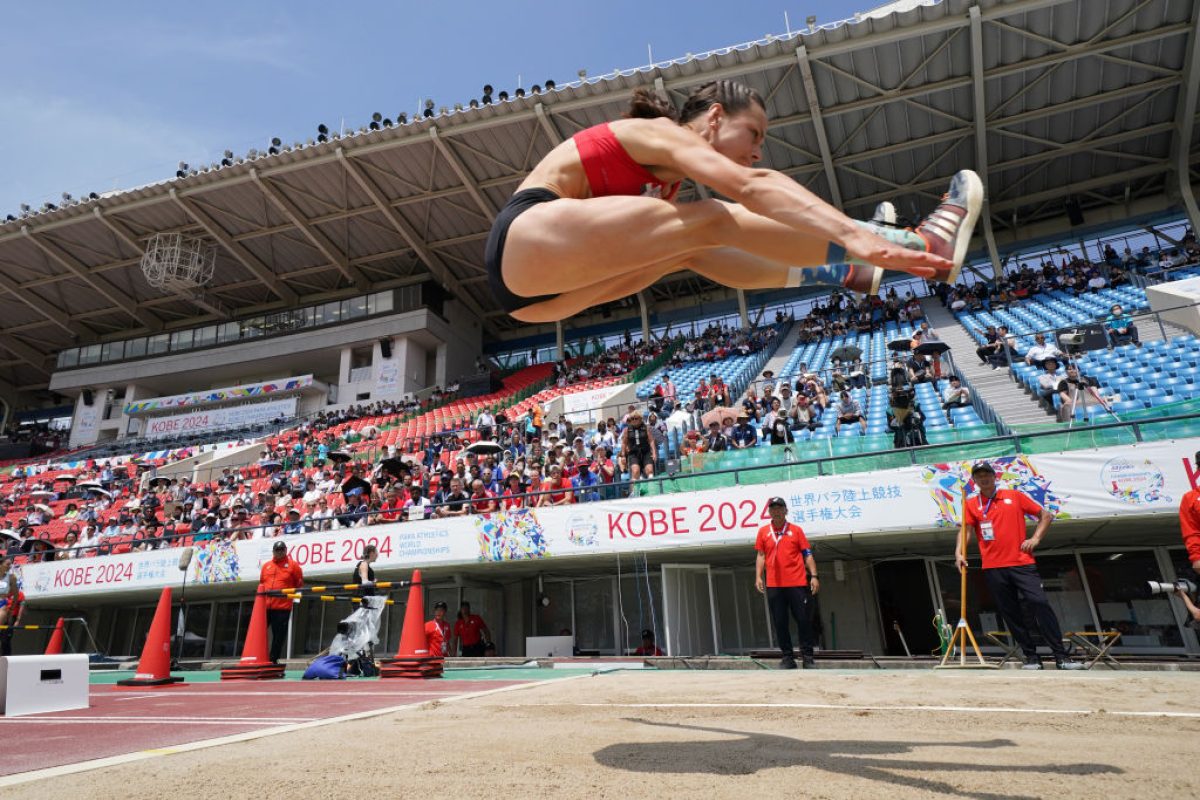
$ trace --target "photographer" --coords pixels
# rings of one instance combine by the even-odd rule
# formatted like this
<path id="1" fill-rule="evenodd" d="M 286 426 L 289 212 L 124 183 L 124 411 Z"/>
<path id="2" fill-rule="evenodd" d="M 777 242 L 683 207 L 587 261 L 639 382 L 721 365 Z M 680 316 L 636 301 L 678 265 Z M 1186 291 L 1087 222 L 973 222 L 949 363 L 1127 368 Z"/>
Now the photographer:
<path id="1" fill-rule="evenodd" d="M 1176 594 L 1183 603 L 1193 622 L 1200 623 L 1200 607 L 1196 606 L 1186 589 L 1181 586 L 1176 589 Z"/>
<path id="2" fill-rule="evenodd" d="M 923 445 L 927 444 L 923 413 L 915 402 L 915 397 L 911 386 L 907 386 L 892 388 L 889 395 L 888 426 L 894 433 L 893 446 L 898 449 Z"/>

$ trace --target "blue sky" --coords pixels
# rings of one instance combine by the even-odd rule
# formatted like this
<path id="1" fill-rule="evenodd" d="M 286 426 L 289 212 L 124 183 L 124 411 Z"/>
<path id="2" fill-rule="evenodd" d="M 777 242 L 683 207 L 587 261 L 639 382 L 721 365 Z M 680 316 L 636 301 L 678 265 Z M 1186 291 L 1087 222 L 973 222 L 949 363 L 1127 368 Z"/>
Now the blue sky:
<path id="1" fill-rule="evenodd" d="M 810 13 L 829 23 L 878 4 L 881 0 L 747 0 L 708 2 L 609 0 L 408 2 L 173 3 L 129 2 L 100 3 L 75 1 L 9 4 L 0 36 L 0 121 L 7 141 L 0 173 L 0 214 L 15 213 L 22 201 L 37 206 L 67 191 L 77 195 L 142 185 L 172 176 L 180 159 L 196 164 L 220 160 L 222 150 L 263 149 L 272 135 L 291 141 L 314 137 L 317 124 L 363 126 L 376 109 L 390 118 L 403 109 L 411 114 L 422 96 L 450 106 L 479 95 L 484 82 L 512 91 L 520 74 L 526 87 L 550 78 L 565 84 L 583 67 L 593 76 L 648 63 L 647 44 L 658 61 L 784 32 L 785 10 L 795 30 Z"/>

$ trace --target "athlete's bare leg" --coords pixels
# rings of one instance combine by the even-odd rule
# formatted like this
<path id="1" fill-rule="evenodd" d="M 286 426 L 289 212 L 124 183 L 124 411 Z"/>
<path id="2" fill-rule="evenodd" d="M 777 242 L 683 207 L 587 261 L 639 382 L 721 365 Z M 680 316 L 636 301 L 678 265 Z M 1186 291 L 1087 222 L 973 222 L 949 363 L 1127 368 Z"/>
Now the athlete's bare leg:
<path id="1" fill-rule="evenodd" d="M 581 200 L 565 198 L 535 206 L 516 219 L 509 230 L 502 264 L 504 282 L 514 294 L 525 296 L 567 292 L 596 284 L 598 275 L 613 278 L 646 269 L 649 265 L 680 261 L 718 247 L 731 247 L 775 261 L 799 267 L 824 265 L 831 260 L 830 243 L 753 213 L 737 204 L 713 200 L 678 205 L 648 197 L 615 196 Z M 900 262 L 882 265 L 930 275 L 943 261 L 923 252 L 900 250 L 904 255 Z"/>
<path id="2" fill-rule="evenodd" d="M 842 265 L 796 268 L 731 248 L 718 248 L 678 261 L 662 262 L 616 278 L 607 278 L 588 286 L 568 292 L 513 312 L 511 316 L 523 322 L 540 323 L 558 321 L 575 315 L 591 307 L 623 298 L 644 290 L 668 274 L 688 269 L 730 288 L 751 290 L 815 285 L 840 286 L 871 294 L 877 293 L 883 271 L 875 267 L 856 265 Z"/>
<path id="3" fill-rule="evenodd" d="M 779 263 L 801 268 L 845 261 L 843 250 L 818 236 L 807 234 L 757 214 L 737 204 L 711 200 L 679 205 L 648 197 L 615 196 L 581 200 L 565 198 L 535 206 L 514 221 L 509 231 L 502 268 L 505 284 L 517 295 L 558 294 L 596 285 L 599 276 L 613 278 L 646 269 L 650 265 L 677 262 L 712 249 L 729 247 Z M 945 280 L 955 280 L 982 203 L 982 184 L 974 173 L 962 172 L 955 176 L 946 199 L 915 232 L 859 223 L 880 237 L 877 266 Z M 779 288 L 794 284 L 784 281 Z"/>

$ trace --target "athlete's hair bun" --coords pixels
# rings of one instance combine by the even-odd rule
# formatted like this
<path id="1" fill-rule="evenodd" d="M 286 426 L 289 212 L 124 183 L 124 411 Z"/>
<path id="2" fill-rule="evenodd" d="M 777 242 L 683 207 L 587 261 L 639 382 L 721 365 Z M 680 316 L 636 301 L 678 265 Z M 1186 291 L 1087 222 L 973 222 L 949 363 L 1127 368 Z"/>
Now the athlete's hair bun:
<path id="1" fill-rule="evenodd" d="M 642 87 L 634 90 L 625 118 L 633 118 L 652 119 L 662 117 L 678 120 L 677 110 L 669 101 L 663 98 L 654 90 L 650 88 Z"/>

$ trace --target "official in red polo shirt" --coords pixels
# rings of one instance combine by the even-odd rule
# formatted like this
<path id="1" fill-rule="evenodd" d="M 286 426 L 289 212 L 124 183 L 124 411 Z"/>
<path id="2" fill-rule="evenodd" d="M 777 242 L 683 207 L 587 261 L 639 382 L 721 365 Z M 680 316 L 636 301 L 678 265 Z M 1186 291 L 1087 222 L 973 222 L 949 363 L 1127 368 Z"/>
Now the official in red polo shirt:
<path id="1" fill-rule="evenodd" d="M 463 602 L 453 629 L 454 643 L 451 648 L 451 654 L 455 652 L 457 645 L 461 644 L 461 656 L 466 657 L 482 657 L 486 647 L 486 643 L 491 641 L 491 633 L 483 619 L 479 616 L 471 613 L 471 607 L 469 602 Z"/>
<path id="2" fill-rule="evenodd" d="M 783 497 L 773 497 L 768 502 L 769 523 L 758 530 L 755 547 L 757 552 L 755 572 L 756 588 L 766 595 L 773 625 L 782 655 L 780 669 L 797 669 L 790 632 L 789 610 L 798 627 L 803 667 L 815 668 L 813 656 L 815 641 L 809 614 L 812 597 L 819 589 L 816 564 L 808 541 L 800 526 L 787 521 L 787 505 Z"/>
<path id="3" fill-rule="evenodd" d="M 1070 660 L 1063 644 L 1060 624 L 1046 596 L 1033 554 L 1053 520 L 1053 515 L 1026 494 L 1016 490 L 997 488 L 995 469 L 988 462 L 978 462 L 972 466 L 971 476 L 980 492 L 963 503 L 966 525 L 974 529 L 980 550 L 986 582 L 1011 635 L 1024 654 L 1023 669 L 1040 670 L 1042 666 L 1034 641 L 1024 622 L 1023 608 L 1029 612 L 1053 654 L 1058 669 L 1083 669 L 1082 663 Z M 956 564 L 961 571 L 968 567 L 962 537 L 958 537 L 955 552 Z M 1038 520 L 1032 536 L 1026 535 L 1026 515 Z"/>
<path id="4" fill-rule="evenodd" d="M 425 624 L 428 651 L 430 655 L 444 657 L 449 655 L 449 646 L 451 639 L 451 629 L 449 623 L 445 619 L 448 608 L 447 604 L 441 600 L 433 605 L 434 617 Z"/>
<path id="5" fill-rule="evenodd" d="M 1181 533 L 1186 549 L 1188 559 L 1196 573 L 1200 575 L 1200 490 L 1192 489 L 1184 494 L 1179 509 L 1179 518 Z M 1195 457 L 1196 466 L 1200 469 L 1200 452 L 1196 452 Z"/>

